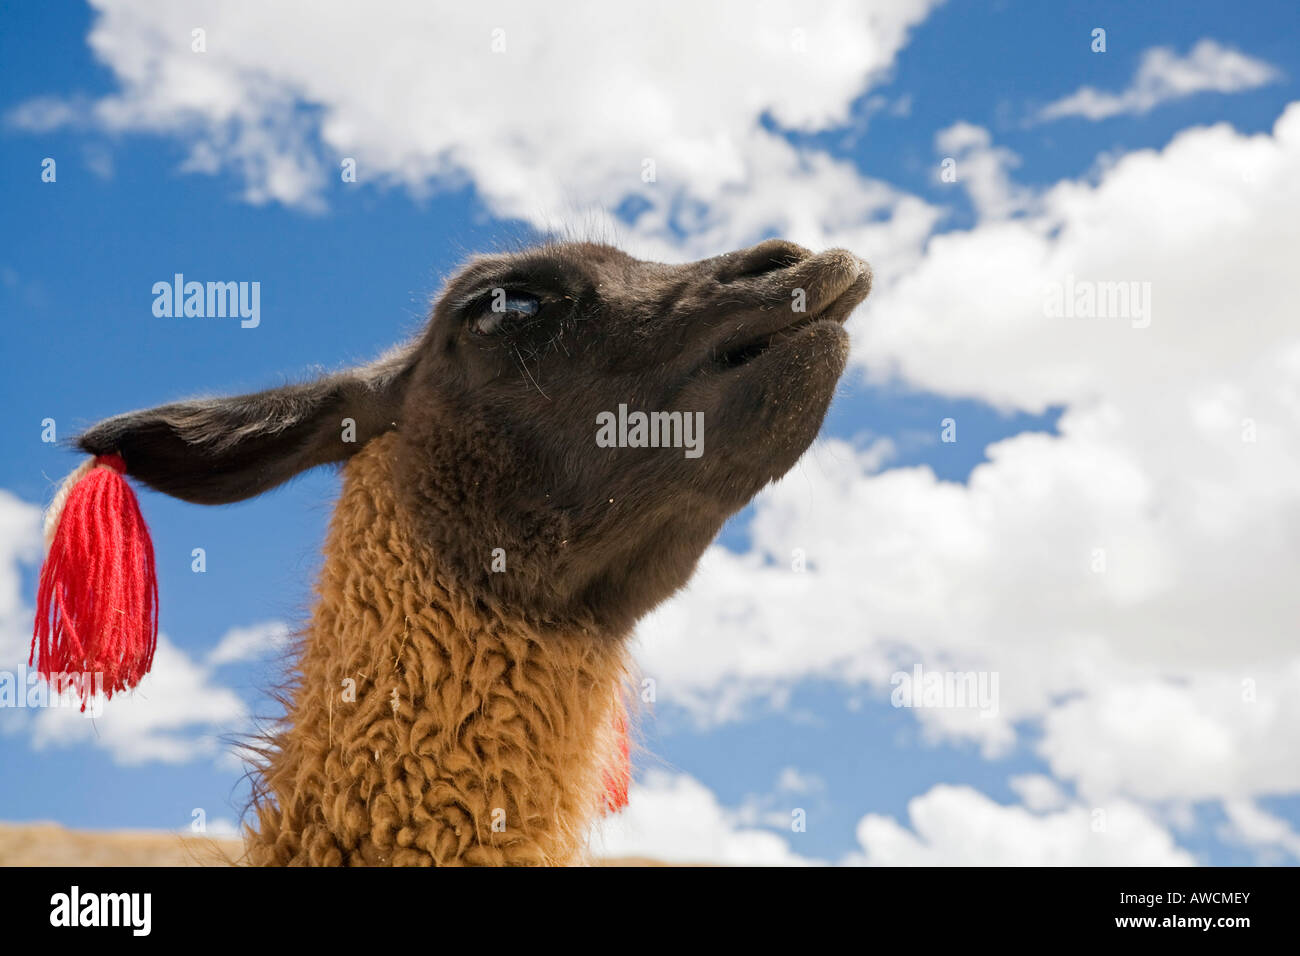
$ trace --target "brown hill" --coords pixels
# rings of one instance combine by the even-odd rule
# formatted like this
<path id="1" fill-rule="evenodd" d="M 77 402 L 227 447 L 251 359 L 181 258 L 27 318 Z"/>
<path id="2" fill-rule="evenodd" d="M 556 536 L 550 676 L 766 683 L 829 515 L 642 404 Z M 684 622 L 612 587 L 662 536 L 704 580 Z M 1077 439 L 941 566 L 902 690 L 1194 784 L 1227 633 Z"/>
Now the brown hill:
<path id="1" fill-rule="evenodd" d="M 56 823 L 0 823 L 0 866 L 186 866 L 219 865 L 238 859 L 243 850 L 242 841 L 235 838 L 217 838 L 163 831 L 88 831 L 67 829 Z M 660 866 L 665 864 L 641 858 L 619 858 L 595 861 L 599 866 Z"/>

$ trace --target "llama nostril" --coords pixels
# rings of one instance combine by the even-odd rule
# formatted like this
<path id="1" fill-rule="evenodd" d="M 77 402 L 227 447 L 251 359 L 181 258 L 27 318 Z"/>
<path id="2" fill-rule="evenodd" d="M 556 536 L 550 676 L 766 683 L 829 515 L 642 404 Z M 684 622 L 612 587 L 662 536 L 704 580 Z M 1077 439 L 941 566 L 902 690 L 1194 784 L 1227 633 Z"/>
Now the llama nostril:
<path id="1" fill-rule="evenodd" d="M 720 278 L 724 281 L 732 281 L 740 279 L 751 279 L 794 266 L 812 255 L 811 251 L 794 243 L 778 239 L 771 239 L 736 254 L 735 259 L 722 265 Z"/>

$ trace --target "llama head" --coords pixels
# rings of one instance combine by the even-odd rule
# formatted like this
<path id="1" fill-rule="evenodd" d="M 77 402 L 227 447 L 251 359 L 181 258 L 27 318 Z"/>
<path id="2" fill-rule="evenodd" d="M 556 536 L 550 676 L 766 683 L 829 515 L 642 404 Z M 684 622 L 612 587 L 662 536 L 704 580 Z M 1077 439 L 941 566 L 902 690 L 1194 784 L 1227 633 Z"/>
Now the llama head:
<path id="1" fill-rule="evenodd" d="M 209 505 L 259 494 L 309 467 L 345 460 L 375 437 L 395 430 L 390 474 L 419 540 L 426 541 L 447 573 L 478 597 L 545 623 L 618 633 L 683 584 L 722 523 L 766 484 L 785 473 L 814 439 L 848 357 L 843 321 L 870 290 L 871 272 L 863 261 L 840 249 L 815 255 L 793 243 L 771 240 L 745 250 L 680 266 L 639 261 L 606 244 L 563 243 L 473 260 L 447 283 L 419 337 L 369 366 L 251 395 L 175 403 L 106 420 L 79 437 L 80 447 L 93 454 L 120 452 L 131 475 L 166 494 Z"/>

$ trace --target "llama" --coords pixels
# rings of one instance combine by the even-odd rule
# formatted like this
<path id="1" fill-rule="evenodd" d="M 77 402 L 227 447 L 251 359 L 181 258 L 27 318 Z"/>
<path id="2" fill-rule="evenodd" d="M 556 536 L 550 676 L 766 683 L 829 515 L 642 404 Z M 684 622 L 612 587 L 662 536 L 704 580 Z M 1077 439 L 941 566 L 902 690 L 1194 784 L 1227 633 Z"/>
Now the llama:
<path id="1" fill-rule="evenodd" d="M 342 488 L 328 534 L 314 609 L 303 632 L 283 723 L 262 738 L 254 801 L 256 825 L 246 828 L 249 862 L 262 865 L 541 865 L 581 863 L 590 824 L 602 811 L 619 764 L 627 640 L 636 620 L 683 585 L 725 520 L 794 465 L 818 431 L 848 357 L 844 321 L 871 289 L 870 267 L 843 249 L 819 253 L 771 239 L 745 250 L 682 265 L 643 262 L 603 243 L 567 242 L 474 259 L 446 284 L 419 336 L 367 366 L 256 394 L 181 402 L 107 419 L 77 439 L 86 453 L 120 456 L 128 474 L 159 491 L 198 504 L 223 504 L 260 494 L 308 468 L 342 462 Z M 691 415 L 704 426 L 699 454 L 684 453 L 669 427 Z M 623 408 L 648 413 L 664 441 L 651 442 Z M 621 414 L 618 441 L 597 441 L 598 426 Z"/>

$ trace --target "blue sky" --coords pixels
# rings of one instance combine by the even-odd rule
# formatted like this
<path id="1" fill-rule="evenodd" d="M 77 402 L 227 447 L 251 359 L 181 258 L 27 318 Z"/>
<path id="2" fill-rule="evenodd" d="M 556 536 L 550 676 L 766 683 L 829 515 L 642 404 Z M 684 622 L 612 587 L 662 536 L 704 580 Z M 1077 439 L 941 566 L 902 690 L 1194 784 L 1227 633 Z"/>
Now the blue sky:
<path id="1" fill-rule="evenodd" d="M 304 189 L 249 202 L 250 169 L 196 109 L 109 121 L 87 110 L 127 89 L 120 62 L 95 58 L 86 41 L 98 14 L 81 3 L 5 4 L 0 59 L 5 64 L 0 127 L 0 297 L 6 365 L 0 487 L 28 506 L 42 505 L 79 459 L 65 447 L 41 443 L 41 420 L 54 418 L 61 439 L 113 413 L 200 393 L 246 391 L 371 358 L 418 326 L 441 280 L 468 254 L 536 235 L 566 209 L 531 216 L 471 148 L 454 176 L 395 159 L 383 175 L 348 185 L 333 174 Z M 1230 13 L 1219 3 L 1070 4 L 950 2 L 923 12 L 855 92 L 839 93 L 844 115 L 816 122 L 757 107 L 744 135 L 834 161 L 847 175 L 890 197 L 858 223 L 823 225 L 825 237 L 899 225 L 905 196 L 930 209 L 934 221 L 912 250 L 854 248 L 871 261 L 884 256 L 883 286 L 860 312 L 864 330 L 890 302 L 922 314 L 930 300 L 916 289 L 939 236 L 977 236 L 982 228 L 1038 228 L 1054 183 L 1096 189 L 1122 157 L 1143 150 L 1163 151 L 1183 130 L 1227 122 L 1235 137 L 1268 136 L 1297 92 L 1300 58 L 1295 4 L 1262 2 Z M 1109 799 L 1141 815 L 1143 834 L 1166 834 L 1151 861 L 1179 853 L 1208 864 L 1296 861 L 1300 791 L 1283 776 L 1229 793 L 1189 784 L 1183 796 L 1123 775 L 1091 773 L 1043 735 L 1069 712 L 1063 701 L 1104 697 L 1104 687 L 1066 681 L 1012 719 L 1000 745 L 892 706 L 877 661 L 840 666 L 830 659 L 751 682 L 744 674 L 703 675 L 680 699 L 667 679 L 646 730 L 640 774 L 666 791 L 684 776 L 730 832 L 769 834 L 756 845 L 814 860 L 840 861 L 866 851 L 887 863 L 889 840 L 866 848 L 855 831 L 864 817 L 891 818 L 937 853 L 961 856 L 909 815 L 912 802 L 947 784 L 1021 814 L 1007 821 L 1007 839 Z M 831 411 L 824 434 L 846 444 L 819 447 L 786 483 L 817 481 L 853 452 L 888 449 L 862 482 L 928 468 L 935 503 L 958 498 L 994 443 L 1036 431 L 1053 450 L 1064 412 L 1111 393 L 1106 363 L 1080 390 L 969 371 L 971 366 L 1008 349 L 974 340 L 914 345 L 898 330 L 860 353 Z M 250 714 L 272 712 L 263 689 L 281 672 L 274 653 L 209 667 L 208 656 L 232 628 L 303 620 L 337 476 L 318 470 L 252 502 L 206 509 L 140 491 L 158 555 L 163 634 L 203 672 L 202 685 L 232 691 Z M 237 820 L 247 792 L 237 767 L 212 748 L 245 725 L 205 719 L 160 730 L 194 755 L 142 760 L 99 737 L 39 731 L 31 714 L 0 713 L 0 820 L 53 819 L 72 827 L 184 828 L 198 807 L 212 820 Z M 747 178 L 727 192 L 668 182 L 724 225 L 700 231 L 671 218 L 662 229 L 606 189 L 587 194 L 567 155 L 540 155 L 572 205 L 605 211 L 619 236 L 684 255 L 711 254 L 797 226 L 771 197 L 770 229 L 744 218 Z M 1042 108 L 1087 86 L 1116 95 L 1132 87 L 1148 50 L 1164 46 L 1181 58 L 1205 38 L 1271 69 L 1270 79 L 1228 92 L 1169 93 L 1147 110 L 1101 118 L 1034 119 Z M 226 319 L 155 319 L 150 287 L 178 272 L 199 278 L 260 281 L 262 324 L 249 331 Z M 1001 213 L 939 176 L 938 135 L 958 123 L 987 131 L 989 144 L 957 155 L 1012 199 Z M 333 104 L 298 96 L 287 113 L 267 108 L 262 120 L 309 132 L 280 139 L 337 169 L 334 146 L 316 125 Z M 869 637 L 881 659 L 960 663 L 969 647 L 917 639 L 891 611 L 890 630 Z M 1209 662 L 1193 675 L 1152 653 L 1142 679 L 1197 682 L 1240 673 L 1237 662 Z M 767 550 L 753 526 L 761 501 L 730 522 L 719 542 L 736 556 Z M 1011 780 L 1033 774 L 1060 791 L 1033 806 Z M 20 598 L 29 615 L 37 567 L 16 560 Z M 809 810 L 807 833 L 776 825 L 793 805 Z M 1252 660 L 1281 672 L 1295 664 L 1270 645 Z M 1253 812 L 1284 822 L 1273 840 L 1248 826 Z M 193 169 L 196 142 L 208 142 L 219 159 L 210 170 Z M 482 110 L 507 109 L 490 80 L 482 86 Z M 985 668 L 1002 669 L 996 637 L 981 645 Z M 55 101 L 69 106 L 66 121 L 33 121 Z M 557 136 L 570 131 L 562 97 L 551 105 Z M 960 423 L 957 443 L 939 441 L 941 419 Z M 191 573 L 192 548 L 206 549 L 207 573 Z M 701 619 L 695 641 L 729 638 Z M 1090 51 L 1090 31 L 1106 28 L 1107 51 Z M 41 182 L 43 158 L 57 160 L 57 182 Z M 1014 603 L 995 615 L 1002 627 L 1017 627 Z M 735 690 L 743 701 L 736 709 L 710 705 Z M 220 31 L 212 23 L 209 57 L 220 57 Z M 624 42 L 638 42 L 638 24 L 629 20 Z"/>

